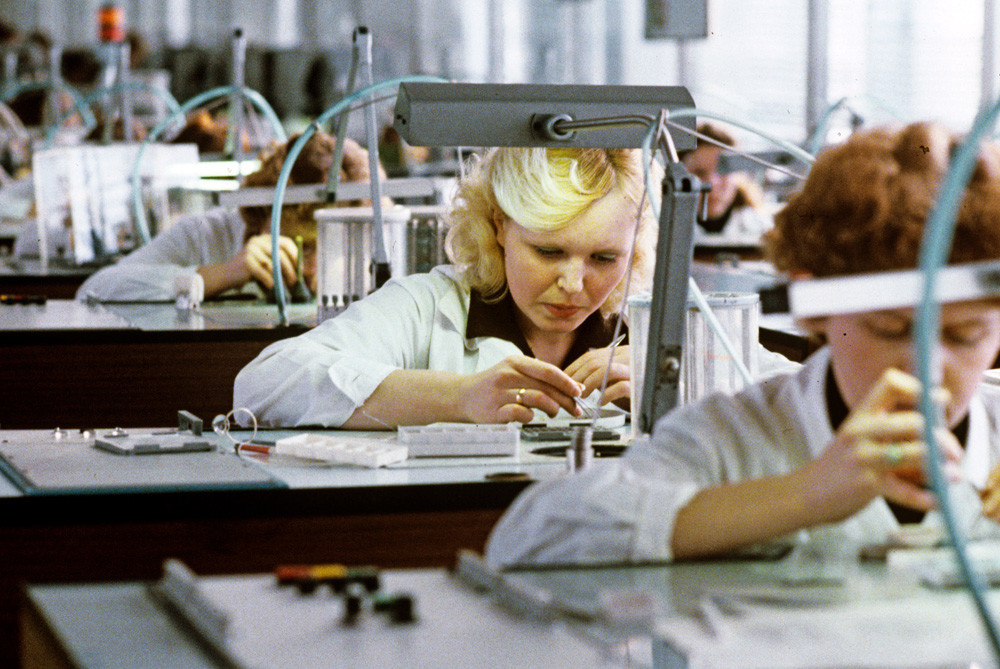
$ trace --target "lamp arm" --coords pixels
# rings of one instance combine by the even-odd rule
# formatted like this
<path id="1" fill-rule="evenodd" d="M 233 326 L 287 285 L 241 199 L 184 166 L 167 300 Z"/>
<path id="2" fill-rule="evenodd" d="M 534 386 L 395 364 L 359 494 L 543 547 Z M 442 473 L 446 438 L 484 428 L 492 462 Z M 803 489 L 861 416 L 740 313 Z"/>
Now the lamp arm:
<path id="1" fill-rule="evenodd" d="M 652 295 L 644 381 L 639 418 L 640 432 L 650 433 L 657 420 L 678 405 L 679 387 L 685 327 L 689 277 L 693 251 L 693 243 L 699 198 L 704 185 L 681 163 L 674 162 L 667 165 L 663 181 Z"/>

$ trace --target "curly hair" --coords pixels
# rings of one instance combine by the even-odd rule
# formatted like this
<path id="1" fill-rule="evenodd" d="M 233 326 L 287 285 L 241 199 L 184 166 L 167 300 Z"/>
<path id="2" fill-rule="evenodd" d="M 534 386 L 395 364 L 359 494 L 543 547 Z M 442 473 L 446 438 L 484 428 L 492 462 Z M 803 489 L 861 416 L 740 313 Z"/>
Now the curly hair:
<path id="1" fill-rule="evenodd" d="M 803 186 L 776 216 L 774 229 L 765 235 L 766 254 L 779 270 L 794 274 L 803 272 L 820 277 L 916 268 L 919 249 L 927 217 L 935 203 L 952 154 L 963 139 L 937 123 L 914 123 L 904 127 L 858 130 L 845 143 L 821 151 Z M 958 263 L 1000 258 L 1000 148 L 994 144 L 984 144 L 957 215 L 954 240 L 949 261 Z"/>
<path id="2" fill-rule="evenodd" d="M 614 190 L 622 193 L 638 207 L 643 200 L 644 182 L 641 151 L 631 149 L 494 148 L 471 160 L 467 173 L 458 186 L 454 205 L 448 215 L 449 230 L 446 239 L 446 252 L 465 283 L 489 300 L 501 300 L 507 289 L 503 250 L 497 241 L 494 223 L 498 215 L 505 216 L 534 231 L 558 230 L 569 224 L 595 202 Z M 648 287 L 652 272 L 656 229 L 647 199 L 640 220 L 633 266 L 632 292 Z M 600 308 L 605 317 L 618 309 L 624 297 L 625 277 Z"/>
<path id="3" fill-rule="evenodd" d="M 334 136 L 318 130 L 305 143 L 289 174 L 288 184 L 325 183 L 332 164 L 336 140 Z M 244 178 L 243 185 L 249 187 L 275 186 L 289 150 L 301 136 L 296 133 L 284 143 L 276 143 L 261 153 L 261 167 Z M 345 138 L 340 177 L 341 181 L 369 181 L 368 151 L 349 138 Z M 270 229 L 271 206 L 248 206 L 241 208 L 240 212 L 246 224 L 246 239 Z M 283 206 L 283 228 L 286 221 L 293 222 L 311 221 L 316 208 L 327 205 L 316 203 Z"/>

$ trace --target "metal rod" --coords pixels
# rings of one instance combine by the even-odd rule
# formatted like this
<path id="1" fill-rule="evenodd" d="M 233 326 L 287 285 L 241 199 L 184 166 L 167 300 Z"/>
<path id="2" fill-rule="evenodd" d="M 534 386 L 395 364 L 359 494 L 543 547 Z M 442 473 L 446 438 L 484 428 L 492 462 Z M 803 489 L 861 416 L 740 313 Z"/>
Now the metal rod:
<path id="1" fill-rule="evenodd" d="M 333 162 L 328 176 L 326 192 L 326 201 L 331 204 L 337 200 L 338 187 L 340 172 L 344 150 L 344 144 L 349 114 L 353 109 L 346 109 L 338 116 L 335 134 L 335 148 Z M 352 56 L 346 88 L 344 93 L 345 97 L 351 94 L 355 89 L 359 52 L 352 41 Z"/>
<path id="2" fill-rule="evenodd" d="M 368 144 L 371 196 L 373 214 L 371 224 L 373 275 L 373 289 L 381 286 L 389 277 L 389 263 L 386 242 L 384 235 L 381 188 L 379 170 L 378 134 L 376 124 L 376 111 L 374 105 L 367 105 L 364 111 L 367 144 Z M 366 86 L 374 85 L 372 69 L 372 41 L 371 34 L 366 27 L 362 26 L 355 31 L 355 46 L 359 51 L 361 58 L 360 62 Z"/>
<path id="3" fill-rule="evenodd" d="M 243 128 L 245 124 L 244 120 L 246 40 L 241 29 L 237 28 L 234 32 L 232 42 L 232 80 L 233 92 L 230 97 L 229 106 L 230 127 L 227 142 L 227 153 L 234 161 L 241 161 L 243 156 L 242 145 Z"/>
<path id="4" fill-rule="evenodd" d="M 126 42 L 122 42 L 118 48 L 118 64 L 116 81 L 119 92 L 119 100 L 121 117 L 123 128 L 123 141 L 130 143 L 134 140 L 133 129 L 133 97 L 131 88 L 127 85 L 130 77 L 131 46 Z"/>
<path id="5" fill-rule="evenodd" d="M 641 115 L 633 115 L 631 116 L 625 116 L 603 117 L 591 119 L 575 120 L 564 120 L 556 121 L 554 125 L 555 129 L 559 131 L 566 131 L 598 129 L 608 127 L 618 127 L 635 125 L 648 126 L 656 121 L 656 117 Z"/>

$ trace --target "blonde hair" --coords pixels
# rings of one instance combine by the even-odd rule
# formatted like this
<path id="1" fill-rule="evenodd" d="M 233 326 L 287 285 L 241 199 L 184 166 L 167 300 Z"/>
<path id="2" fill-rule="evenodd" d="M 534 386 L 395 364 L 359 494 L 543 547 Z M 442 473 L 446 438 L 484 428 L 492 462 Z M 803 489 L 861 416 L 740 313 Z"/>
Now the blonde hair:
<path id="1" fill-rule="evenodd" d="M 465 283 L 489 301 L 501 300 L 507 289 L 503 251 L 497 240 L 494 222 L 498 216 L 505 216 L 533 231 L 554 231 L 565 227 L 594 203 L 613 191 L 619 192 L 638 207 L 643 200 L 644 184 L 641 152 L 633 149 L 496 148 L 471 161 L 466 175 L 459 185 L 454 206 L 448 216 L 449 229 L 446 240 L 446 253 Z M 647 287 L 652 273 L 656 229 L 647 199 L 640 219 L 632 272 L 631 292 Z M 600 308 L 605 317 L 617 310 L 625 296 L 624 278 Z"/>

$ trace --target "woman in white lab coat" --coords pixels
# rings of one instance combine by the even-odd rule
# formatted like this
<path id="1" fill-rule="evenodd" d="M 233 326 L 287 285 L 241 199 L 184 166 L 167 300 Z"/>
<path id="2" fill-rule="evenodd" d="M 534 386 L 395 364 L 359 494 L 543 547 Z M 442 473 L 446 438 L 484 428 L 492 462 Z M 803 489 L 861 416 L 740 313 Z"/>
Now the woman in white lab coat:
<path id="1" fill-rule="evenodd" d="M 773 218 L 767 208 L 762 190 L 749 174 L 742 172 L 719 172 L 719 160 L 726 147 L 736 147 L 736 141 L 730 134 L 718 126 L 707 123 L 699 123 L 697 131 L 717 143 L 698 138 L 696 148 L 683 154 L 681 158 L 687 169 L 712 188 L 705 196 L 705 217 L 698 220 L 696 244 L 699 238 L 704 241 L 711 240 L 734 244 L 758 245 L 763 234 L 773 226 Z"/>
<path id="2" fill-rule="evenodd" d="M 933 493 L 925 488 L 923 418 L 915 408 L 919 391 L 914 375 L 913 309 L 830 315 L 807 324 L 826 337 L 827 346 L 815 353 L 797 373 L 773 377 L 732 396 L 714 395 L 664 416 L 649 437 L 634 443 L 619 462 L 530 487 L 497 525 L 488 544 L 488 558 L 494 563 L 677 559 L 718 555 L 789 538 L 799 531 L 820 526 L 835 527 L 839 542 L 883 544 L 907 523 L 939 524 Z M 821 153 L 804 186 L 777 216 L 775 230 L 768 236 L 769 254 L 778 267 L 794 276 L 829 277 L 915 267 L 923 228 L 958 138 L 936 125 L 916 124 L 904 128 L 859 131 L 844 144 Z M 1000 398 L 980 382 L 1000 350 L 1000 302 L 994 299 L 942 305 L 940 355 L 946 428 L 938 436 L 964 528 L 994 533 L 1000 512 L 1000 473 L 988 476 L 1000 457 Z M 950 263 L 1000 259 L 1000 148 L 985 145 L 958 216 Z"/>
<path id="3" fill-rule="evenodd" d="M 180 286 L 189 286 L 193 280 L 203 282 L 205 298 L 235 290 L 268 291 L 273 289 L 270 228 L 270 206 L 254 206 L 234 210 L 217 206 L 202 213 L 182 217 L 150 242 L 88 278 L 77 291 L 76 299 L 95 299 L 103 302 L 173 300 Z M 284 282 L 289 287 L 295 286 L 298 252 L 293 237 L 300 236 L 304 239 L 305 276 L 311 290 L 315 290 L 314 252 L 316 235 L 313 213 L 319 204 L 285 205 L 281 224 L 282 234 L 279 244 Z M 333 158 L 335 138 L 323 132 L 316 132 L 304 146 L 290 174 L 289 184 L 324 183 Z M 275 186 L 289 148 L 298 138 L 297 134 L 283 144 L 273 146 L 261 156 L 261 167 L 244 179 L 244 186 Z M 342 164 L 341 180 L 368 181 L 368 152 L 351 139 L 346 139 Z"/>
<path id="4" fill-rule="evenodd" d="M 536 409 L 553 416 L 561 409 L 580 415 L 574 399 L 598 389 L 616 325 L 613 315 L 624 300 L 630 248 L 638 225 L 639 241 L 633 263 L 632 288 L 647 287 L 651 268 L 653 219 L 645 200 L 641 152 L 634 150 L 504 148 L 491 150 L 473 163 L 459 187 L 446 244 L 453 265 L 394 280 L 308 333 L 270 345 L 236 377 L 233 406 L 249 408 L 264 425 L 296 426 L 317 425 L 373 430 L 446 421 L 489 423 L 532 420 Z M 629 398 L 628 346 L 617 348 L 605 402 Z"/>

